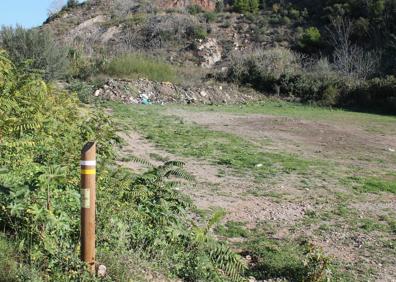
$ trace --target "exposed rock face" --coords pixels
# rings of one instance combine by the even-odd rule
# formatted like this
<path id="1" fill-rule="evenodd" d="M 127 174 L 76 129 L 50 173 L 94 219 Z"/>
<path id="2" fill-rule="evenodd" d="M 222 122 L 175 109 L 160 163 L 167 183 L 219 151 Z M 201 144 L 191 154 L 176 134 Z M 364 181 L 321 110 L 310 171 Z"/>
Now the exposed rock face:
<path id="1" fill-rule="evenodd" d="M 212 38 L 208 38 L 200 45 L 197 48 L 197 53 L 196 55 L 200 58 L 201 62 L 201 66 L 205 68 L 209 68 L 211 67 L 222 59 L 222 49 L 220 45 L 218 43 L 216 39 Z"/>
<path id="2" fill-rule="evenodd" d="M 187 7 L 191 5 L 197 5 L 201 7 L 203 9 L 207 11 L 214 11 L 215 9 L 215 2 L 212 0 L 158 0 L 160 6 L 164 8 L 182 8 Z"/>

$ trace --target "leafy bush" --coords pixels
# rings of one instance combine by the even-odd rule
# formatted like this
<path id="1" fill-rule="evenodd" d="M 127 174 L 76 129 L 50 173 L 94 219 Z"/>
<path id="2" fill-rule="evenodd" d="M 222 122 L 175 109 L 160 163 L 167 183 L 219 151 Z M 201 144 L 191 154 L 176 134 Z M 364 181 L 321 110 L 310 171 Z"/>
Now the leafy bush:
<path id="1" fill-rule="evenodd" d="M 42 71 L 45 79 L 50 80 L 64 78 L 67 73 L 69 63 L 67 58 L 68 54 L 67 50 L 62 45 L 61 47 L 51 33 L 47 30 L 29 29 L 25 29 L 18 25 L 16 28 L 10 27 L 2 27 L 0 33 L 0 46 L 7 51 L 10 57 L 17 66 L 23 65 L 31 70 L 38 70 Z"/>
<path id="2" fill-rule="evenodd" d="M 280 88 L 280 92 L 284 95 L 288 97 L 293 97 L 304 102 L 318 102 L 323 105 L 328 106 L 336 105 L 339 94 L 337 85 L 338 81 L 336 79 L 329 77 L 326 78 L 322 76 L 311 73 L 300 73 L 302 74 L 290 75 L 282 75 L 278 81 Z"/>
<path id="3" fill-rule="evenodd" d="M 228 80 L 243 84 L 249 84 L 260 90 L 267 91 L 272 91 L 273 89 L 274 82 L 278 80 L 282 74 L 296 73 L 300 69 L 299 60 L 300 58 L 288 49 L 278 48 L 263 50 L 258 50 L 246 55 L 235 54 L 232 59 L 231 65 L 226 75 Z"/>
<path id="4" fill-rule="evenodd" d="M 77 49 L 70 49 L 68 53 L 69 66 L 68 73 L 68 78 L 71 78 L 85 80 L 99 72 L 105 61 L 104 59 L 98 58 L 87 57 L 81 50 Z"/>
<path id="5" fill-rule="evenodd" d="M 142 77 L 147 78 L 151 80 L 162 81 L 169 81 L 174 82 L 177 78 L 177 73 L 173 66 L 159 59 L 140 54 L 126 54 L 115 58 L 111 60 L 109 64 L 104 67 L 104 73 L 114 76 L 130 78 Z"/>
<path id="6" fill-rule="evenodd" d="M 207 31 L 205 27 L 199 25 L 197 26 L 191 26 L 187 28 L 186 33 L 188 37 L 196 39 L 205 39 L 207 36 Z"/>
<path id="7" fill-rule="evenodd" d="M 206 12 L 204 15 L 205 20 L 208 24 L 209 23 L 216 21 L 217 17 L 217 14 L 213 12 Z"/>
<path id="8" fill-rule="evenodd" d="M 233 2 L 233 6 L 236 11 L 243 13 L 249 13 L 247 12 L 253 13 L 257 13 L 259 10 L 259 0 L 236 0 Z"/>
<path id="9" fill-rule="evenodd" d="M 393 76 L 388 76 L 382 79 L 378 78 L 372 79 L 364 82 L 360 84 L 355 87 L 349 92 L 344 94 L 342 98 L 342 104 L 350 106 L 357 106 L 374 109 L 379 109 L 383 111 L 387 111 L 392 113 L 396 113 L 396 78 Z"/>
<path id="10" fill-rule="evenodd" d="M 80 268 L 81 264 L 74 250 L 79 238 L 78 226 L 79 203 L 78 172 L 77 167 L 80 149 L 85 140 L 95 139 L 99 141 L 100 161 L 113 156 L 112 148 L 113 130 L 110 121 L 100 114 L 94 114 L 87 111 L 83 114 L 78 106 L 79 102 L 75 96 L 55 89 L 35 76 L 16 71 L 1 51 L 0 58 L 0 73 L 3 79 L 0 87 L 0 109 L 2 134 L 0 138 L 0 166 L 4 172 L 0 176 L 0 227 L 19 239 L 18 245 L 22 253 L 29 257 L 32 267 L 51 275 L 61 270 L 65 271 L 65 276 L 77 278 L 78 274 L 75 270 Z"/>
<path id="11" fill-rule="evenodd" d="M 203 12 L 202 8 L 200 7 L 202 6 L 196 5 L 190 5 L 192 6 L 188 6 L 187 9 L 188 13 L 192 14 L 190 15 L 195 15 Z"/>

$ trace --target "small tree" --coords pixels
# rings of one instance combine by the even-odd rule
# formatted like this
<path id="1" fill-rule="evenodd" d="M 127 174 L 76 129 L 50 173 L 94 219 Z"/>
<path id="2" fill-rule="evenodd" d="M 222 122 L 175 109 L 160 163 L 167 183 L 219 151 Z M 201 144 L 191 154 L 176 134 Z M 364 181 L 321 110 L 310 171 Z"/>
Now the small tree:
<path id="1" fill-rule="evenodd" d="M 308 27 L 303 33 L 300 38 L 298 43 L 301 48 L 308 50 L 314 49 L 318 47 L 320 45 L 321 41 L 321 34 L 318 28 L 314 27 Z"/>
<path id="2" fill-rule="evenodd" d="M 331 23 L 331 28 L 327 29 L 329 30 L 331 40 L 334 47 L 333 59 L 335 68 L 342 74 L 351 77 L 361 79 L 365 79 L 377 72 L 380 60 L 380 54 L 373 52 L 367 52 L 352 42 L 353 25 L 350 20 L 343 18 L 334 18 Z"/>

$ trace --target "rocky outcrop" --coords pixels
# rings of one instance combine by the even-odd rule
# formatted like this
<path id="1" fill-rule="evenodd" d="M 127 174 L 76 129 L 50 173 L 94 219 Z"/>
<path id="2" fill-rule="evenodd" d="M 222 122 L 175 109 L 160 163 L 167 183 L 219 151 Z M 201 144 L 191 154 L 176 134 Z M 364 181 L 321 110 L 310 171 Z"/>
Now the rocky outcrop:
<path id="1" fill-rule="evenodd" d="M 170 8 L 184 8 L 192 5 L 196 5 L 200 6 L 203 10 L 210 11 L 214 11 L 216 6 L 214 0 L 157 0 L 160 6 L 165 9 Z"/>
<path id="2" fill-rule="evenodd" d="M 196 55 L 201 61 L 201 66 L 205 68 L 210 68 L 213 66 L 222 59 L 222 49 L 220 45 L 218 43 L 216 39 L 212 38 L 208 38 L 202 42 L 201 43 L 197 48 Z"/>

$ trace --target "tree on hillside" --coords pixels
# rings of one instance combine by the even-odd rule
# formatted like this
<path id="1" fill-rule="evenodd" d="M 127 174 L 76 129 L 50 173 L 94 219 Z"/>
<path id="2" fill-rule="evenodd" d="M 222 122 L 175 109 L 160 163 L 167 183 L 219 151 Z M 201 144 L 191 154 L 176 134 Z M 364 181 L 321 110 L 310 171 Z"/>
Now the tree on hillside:
<path id="1" fill-rule="evenodd" d="M 338 17 L 332 20 L 331 25 L 328 29 L 330 36 L 332 45 L 334 46 L 334 52 L 333 54 L 334 64 L 337 70 L 344 75 L 361 79 L 366 79 L 371 75 L 376 73 L 379 65 L 380 57 L 376 52 L 367 52 L 352 42 L 353 24 L 350 20 Z"/>

